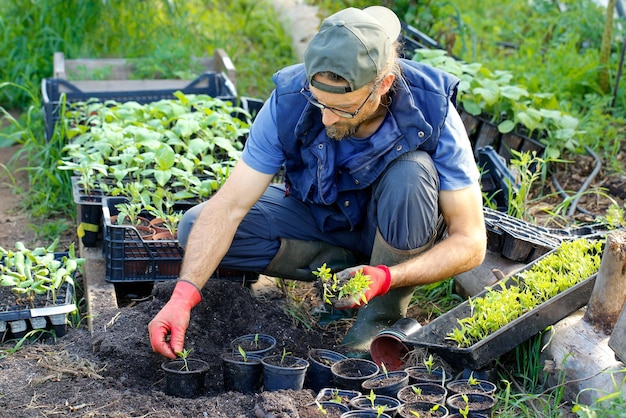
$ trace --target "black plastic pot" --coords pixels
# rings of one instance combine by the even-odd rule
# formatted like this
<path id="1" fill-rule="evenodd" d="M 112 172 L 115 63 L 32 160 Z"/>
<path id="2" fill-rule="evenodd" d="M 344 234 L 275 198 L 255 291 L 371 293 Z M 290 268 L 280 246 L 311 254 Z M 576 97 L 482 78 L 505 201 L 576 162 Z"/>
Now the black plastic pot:
<path id="1" fill-rule="evenodd" d="M 238 352 L 240 347 L 249 355 L 263 357 L 270 354 L 276 345 L 276 339 L 270 335 L 262 334 L 246 334 L 232 340 L 230 345 L 233 352 Z"/>
<path id="2" fill-rule="evenodd" d="M 329 411 L 336 411 L 342 414 L 342 417 L 345 412 L 346 412 L 350 411 L 349 407 L 343 404 L 330 401 L 323 401 L 321 402 L 317 402 L 317 405 L 322 407 L 326 411 L 326 415 L 327 415 Z"/>
<path id="3" fill-rule="evenodd" d="M 382 373 L 363 382 L 362 385 L 363 393 L 369 394 L 371 389 L 377 396 L 380 395 L 395 397 L 400 390 L 408 385 L 409 381 L 409 376 L 407 372 L 402 370 L 398 371 L 391 371 L 386 373 Z"/>
<path id="4" fill-rule="evenodd" d="M 422 326 L 413 318 L 401 318 L 390 327 L 380 332 L 373 340 L 370 346 L 370 352 L 373 361 L 378 364 L 384 364 L 388 370 L 401 370 L 406 366 L 404 361 L 410 349 L 404 342 L 408 337 L 418 331 Z"/>
<path id="5" fill-rule="evenodd" d="M 282 355 L 270 355 L 262 358 L 264 390 L 269 391 L 273 391 L 287 389 L 298 390 L 302 390 L 307 369 L 309 365 L 308 361 L 302 358 L 288 355 L 283 357 Z"/>
<path id="6" fill-rule="evenodd" d="M 449 410 L 442 404 L 430 402 L 411 402 L 403 404 L 399 407 L 396 416 L 400 418 L 410 418 L 424 416 L 441 418 L 449 416 Z"/>
<path id="7" fill-rule="evenodd" d="M 448 397 L 446 401 L 446 405 L 452 414 L 459 413 L 460 409 L 464 409 L 468 404 L 470 416 L 474 416 L 477 414 L 482 414 L 487 416 L 491 416 L 491 411 L 496 402 L 494 396 L 488 394 L 478 393 L 463 394 L 459 393 Z M 463 397 L 462 396 L 467 396 L 467 403 Z"/>
<path id="8" fill-rule="evenodd" d="M 359 391 L 363 390 L 361 386 L 364 381 L 377 375 L 380 370 L 379 366 L 371 360 L 356 358 L 345 358 L 347 359 L 340 360 L 331 366 L 331 371 L 333 375 L 333 380 L 337 388 Z"/>
<path id="9" fill-rule="evenodd" d="M 349 406 L 350 400 L 362 394 L 360 391 L 349 390 L 345 389 L 331 388 L 322 388 L 318 393 L 316 397 L 316 401 L 320 402 L 331 401 L 336 403 L 340 403 L 344 405 Z"/>
<path id="10" fill-rule="evenodd" d="M 497 388 L 495 384 L 489 381 L 481 379 L 472 379 L 472 381 L 469 379 L 457 379 L 446 383 L 446 388 L 451 396 L 452 395 L 462 393 L 468 394 L 469 393 L 482 393 L 490 395 L 494 394 Z"/>
<path id="11" fill-rule="evenodd" d="M 439 368 L 429 369 L 424 366 L 414 366 L 404 369 L 409 375 L 409 384 L 422 383 L 436 383 L 445 386 L 446 382 L 450 381 L 452 379 L 452 375 L 451 375 L 443 369 Z"/>
<path id="12" fill-rule="evenodd" d="M 245 359 L 241 354 L 228 352 L 222 354 L 223 373 L 224 385 L 225 390 L 230 391 L 235 391 L 243 393 L 253 393 L 259 391 L 262 385 L 263 369 L 260 356 L 247 355 Z"/>
<path id="13" fill-rule="evenodd" d="M 340 353 L 325 349 L 310 349 L 308 356 L 309 368 L 306 374 L 304 386 L 318 393 L 321 389 L 333 386 L 333 377 L 331 369 L 331 366 L 338 361 L 346 358 L 346 356 Z"/>
<path id="14" fill-rule="evenodd" d="M 395 416 L 395 414 L 401 405 L 401 402 L 397 398 L 389 396 L 380 395 L 376 395 L 373 401 L 368 397 L 370 395 L 361 395 L 350 400 L 350 407 L 354 410 L 372 410 L 377 411 L 380 406 L 384 406 L 385 408 L 383 412 L 391 416 Z"/>
<path id="15" fill-rule="evenodd" d="M 351 410 L 341 415 L 341 418 L 391 418 L 392 416 L 386 413 L 378 414 L 378 412 L 374 410 Z"/>
<path id="16" fill-rule="evenodd" d="M 186 398 L 193 398 L 201 395 L 205 388 L 205 377 L 210 365 L 206 362 L 199 359 L 184 359 L 167 360 L 160 365 L 165 374 L 165 384 L 164 391 L 167 395 Z"/>
<path id="17" fill-rule="evenodd" d="M 440 384 L 436 383 L 425 382 L 423 383 L 418 383 L 405 387 L 398 391 L 397 398 L 404 403 L 419 402 L 430 402 L 443 404 L 447 395 L 447 389 Z"/>

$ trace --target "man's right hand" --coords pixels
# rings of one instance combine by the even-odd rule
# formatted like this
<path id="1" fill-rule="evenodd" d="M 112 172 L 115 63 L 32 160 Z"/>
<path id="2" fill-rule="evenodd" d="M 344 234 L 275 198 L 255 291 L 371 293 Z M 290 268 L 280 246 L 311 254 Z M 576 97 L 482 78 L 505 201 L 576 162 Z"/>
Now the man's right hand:
<path id="1" fill-rule="evenodd" d="M 176 352 L 182 352 L 184 347 L 184 341 L 185 335 L 190 319 L 190 310 L 201 301 L 201 294 L 197 287 L 190 282 L 183 280 L 179 280 L 176 285 L 170 299 L 167 303 L 148 325 L 150 340 L 153 351 L 158 353 L 168 358 L 173 359 L 177 357 Z"/>

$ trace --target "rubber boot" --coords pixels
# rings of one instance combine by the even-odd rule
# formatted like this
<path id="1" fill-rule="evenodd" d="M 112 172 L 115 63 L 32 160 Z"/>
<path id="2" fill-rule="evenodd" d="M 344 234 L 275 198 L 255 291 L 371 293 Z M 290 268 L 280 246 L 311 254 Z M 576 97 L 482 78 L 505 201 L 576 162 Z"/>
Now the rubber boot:
<path id="1" fill-rule="evenodd" d="M 342 341 L 342 345 L 348 349 L 350 357 L 368 357 L 371 342 L 380 332 L 405 316 L 414 291 L 416 286 L 411 286 L 400 288 L 394 288 L 384 295 L 375 297 L 366 305 L 359 309 L 355 323 L 349 330 Z M 413 258 L 432 247 L 435 243 L 436 235 L 424 246 L 410 250 L 399 250 L 389 245 L 377 230 L 370 261 L 370 265 L 382 265 L 392 266 Z"/>
<path id="2" fill-rule="evenodd" d="M 281 244 L 279 250 L 265 270 L 262 274 L 285 279 L 307 281 L 314 281 L 318 278 L 312 273 L 324 264 L 334 272 L 357 265 L 359 260 L 355 252 L 320 241 L 307 241 L 281 238 Z"/>

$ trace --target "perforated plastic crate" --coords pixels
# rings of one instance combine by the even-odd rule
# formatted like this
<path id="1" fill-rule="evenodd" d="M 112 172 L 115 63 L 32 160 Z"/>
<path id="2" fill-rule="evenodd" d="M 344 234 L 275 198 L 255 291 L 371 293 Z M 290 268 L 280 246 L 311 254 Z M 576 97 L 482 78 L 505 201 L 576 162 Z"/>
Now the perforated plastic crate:
<path id="1" fill-rule="evenodd" d="M 143 282 L 169 280 L 175 280 L 179 274 L 183 256 L 183 250 L 180 246 L 178 240 L 144 240 L 137 229 L 130 225 L 118 225 L 110 219 L 120 212 L 115 206 L 128 200 L 124 197 L 103 197 L 102 201 L 103 221 L 103 237 L 102 250 L 105 261 L 105 279 L 110 282 Z"/>

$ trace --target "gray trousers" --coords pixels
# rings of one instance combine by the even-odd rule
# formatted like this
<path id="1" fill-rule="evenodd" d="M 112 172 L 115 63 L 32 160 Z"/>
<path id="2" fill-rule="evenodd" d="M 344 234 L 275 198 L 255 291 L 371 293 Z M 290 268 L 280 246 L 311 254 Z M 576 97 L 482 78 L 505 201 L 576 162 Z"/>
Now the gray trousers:
<path id="1" fill-rule="evenodd" d="M 422 151 L 415 151 L 403 155 L 389 165 L 372 186 L 372 196 L 367 208 L 367 217 L 360 229 L 322 232 L 315 221 L 307 204 L 293 197 L 286 197 L 283 185 L 272 184 L 243 219 L 235 235 L 232 245 L 220 264 L 221 268 L 245 271 L 263 272 L 279 250 L 281 238 L 322 241 L 358 252 L 369 258 L 377 229 L 392 247 L 402 250 L 416 249 L 424 245 L 435 235 L 439 217 L 438 197 L 439 189 L 439 177 L 430 156 Z M 190 231 L 205 202 L 187 210 L 179 225 L 178 238 L 184 249 Z M 204 233 L 211 234 L 211 230 Z"/>

